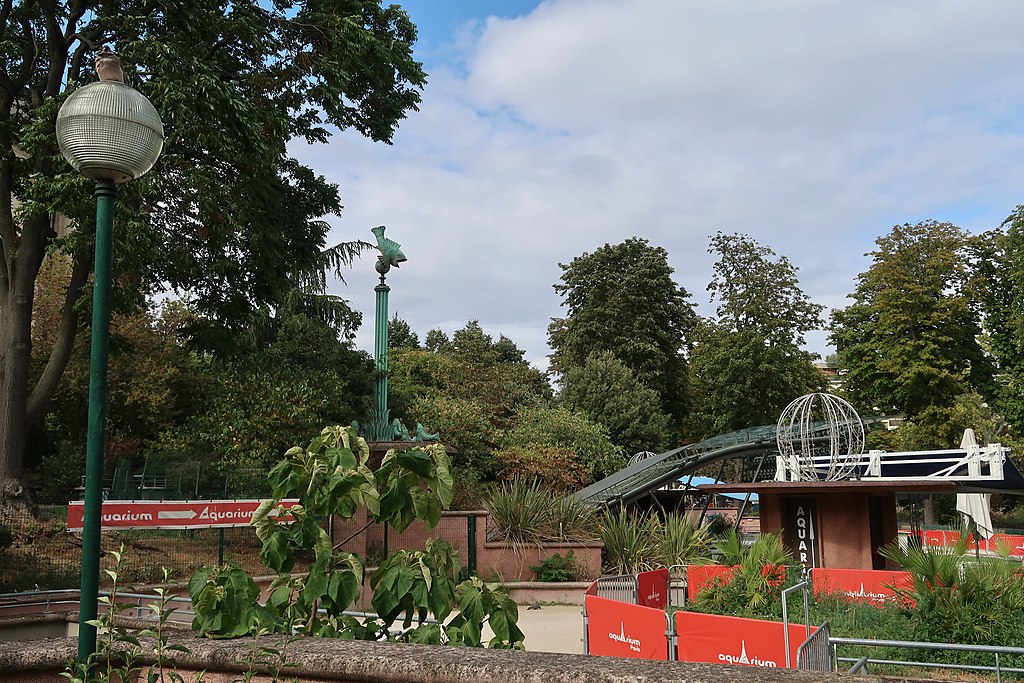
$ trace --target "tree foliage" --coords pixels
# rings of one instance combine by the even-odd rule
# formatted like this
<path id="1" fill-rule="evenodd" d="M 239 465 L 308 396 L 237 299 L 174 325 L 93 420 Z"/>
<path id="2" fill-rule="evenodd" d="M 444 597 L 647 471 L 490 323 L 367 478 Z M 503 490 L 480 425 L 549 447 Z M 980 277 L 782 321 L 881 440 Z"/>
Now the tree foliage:
<path id="1" fill-rule="evenodd" d="M 1024 206 L 1018 206 L 999 229 L 982 236 L 977 240 L 978 252 L 976 260 L 977 275 L 975 282 L 981 287 L 987 346 L 996 367 L 995 403 L 1016 431 L 1024 429 Z"/>
<path id="2" fill-rule="evenodd" d="M 678 423 L 686 416 L 688 406 L 686 350 L 695 319 L 689 294 L 673 281 L 667 253 L 663 248 L 651 246 L 646 239 L 633 237 L 620 244 L 604 246 L 577 257 L 569 264 L 559 264 L 562 271 L 561 282 L 553 286 L 567 308 L 565 318 L 554 318 L 548 328 L 552 370 L 561 373 L 585 365 L 587 357 L 594 351 L 609 351 L 636 375 L 638 380 L 658 393 L 662 410 Z"/>
<path id="3" fill-rule="evenodd" d="M 367 416 L 372 392 L 372 361 L 367 355 L 338 340 L 334 329 L 321 320 L 299 314 L 277 317 L 274 335 L 261 347 L 248 349 L 231 359 L 205 355 L 197 372 L 190 411 L 182 422 L 154 436 L 144 451 L 159 461 L 161 456 L 184 456 L 227 473 L 242 473 L 242 482 L 254 471 L 266 471 L 289 445 L 325 422 L 346 422 Z"/>
<path id="4" fill-rule="evenodd" d="M 516 415 L 514 425 L 503 435 L 502 444 L 505 449 L 525 449 L 530 450 L 553 449 L 562 450 L 567 461 L 579 463 L 585 470 L 587 477 L 586 484 L 618 471 L 626 465 L 626 460 L 620 448 L 611 441 L 605 427 L 591 420 L 584 414 L 561 407 L 534 406 L 521 408 Z"/>
<path id="5" fill-rule="evenodd" d="M 742 234 L 727 235 L 720 232 L 711 237 L 709 252 L 718 256 L 708 289 L 717 305 L 717 319 L 701 321 L 696 328 L 690 360 L 691 381 L 694 397 L 692 424 L 698 435 L 709 436 L 753 425 L 773 423 L 788 403 L 798 396 L 822 389 L 825 383 L 823 376 L 813 365 L 814 355 L 802 349 L 806 333 L 821 326 L 821 305 L 813 303 L 799 286 L 796 267 L 784 256 L 780 257 L 771 249 Z"/>
<path id="6" fill-rule="evenodd" d="M 397 348 L 389 355 L 389 393 L 393 414 L 411 423 L 420 422 L 431 431 L 440 432 L 442 439 L 458 451 L 453 460 L 465 481 L 492 479 L 496 473 L 495 453 L 501 446 L 502 433 L 513 424 L 519 407 L 543 403 L 551 398 L 551 390 L 544 375 L 524 360 L 524 352 L 504 335 L 496 341 L 482 329 L 477 320 L 471 320 L 450 339 L 437 329 L 426 335 L 426 349 Z"/>
<path id="7" fill-rule="evenodd" d="M 844 390 L 856 405 L 883 413 L 902 413 L 912 419 L 921 417 L 939 425 L 945 418 L 940 412 L 949 409 L 957 396 L 976 390 L 989 395 L 993 368 L 980 343 L 981 328 L 977 295 L 971 276 L 968 234 L 951 224 L 929 221 L 911 225 L 896 225 L 888 235 L 878 238 L 869 269 L 858 276 L 851 306 L 833 313 L 831 334 L 844 375 Z"/>
<path id="8" fill-rule="evenodd" d="M 667 440 L 669 418 L 662 412 L 657 392 L 641 383 L 630 369 L 609 351 L 590 353 L 583 366 L 570 367 L 562 375 L 560 397 L 567 408 L 581 413 L 607 429 L 612 442 L 626 453 L 632 454 L 641 451 L 659 451 Z"/>
<path id="9" fill-rule="evenodd" d="M 320 217 L 341 211 L 337 188 L 287 155 L 286 142 L 297 137 L 313 143 L 327 142 L 332 128 L 356 130 L 374 140 L 389 142 L 399 121 L 417 105 L 425 74 L 410 53 L 417 32 L 403 10 L 371 0 L 291 1 L 226 5 L 208 0 L 156 4 L 134 0 L 114 4 L 97 0 L 5 3 L 0 15 L 0 53 L 5 67 L 0 77 L 0 233 L 4 258 L 0 273 L 0 481 L 8 494 L 18 490 L 26 426 L 42 415 L 69 358 L 91 260 L 93 216 L 89 182 L 70 169 L 58 156 L 53 126 L 59 106 L 69 91 L 93 78 L 88 58 L 103 43 L 112 45 L 124 61 L 127 81 L 148 96 L 163 117 L 166 139 L 163 157 L 149 176 L 123 187 L 115 230 L 115 277 L 121 305 L 138 302 L 138 293 L 167 287 L 184 291 L 202 318 L 233 330 L 233 321 L 248 321 L 255 312 L 275 307 L 304 282 L 296 274 L 352 257 L 352 249 L 324 251 L 328 225 Z M 67 253 L 73 270 L 64 293 L 59 334 L 47 363 L 33 387 L 28 384 L 34 285 L 45 252 Z M 58 213 L 78 229 L 57 235 Z"/>
<path id="10" fill-rule="evenodd" d="M 407 321 L 399 317 L 397 313 L 393 315 L 388 327 L 388 349 L 407 348 L 420 348 L 418 335 L 412 330 Z"/>

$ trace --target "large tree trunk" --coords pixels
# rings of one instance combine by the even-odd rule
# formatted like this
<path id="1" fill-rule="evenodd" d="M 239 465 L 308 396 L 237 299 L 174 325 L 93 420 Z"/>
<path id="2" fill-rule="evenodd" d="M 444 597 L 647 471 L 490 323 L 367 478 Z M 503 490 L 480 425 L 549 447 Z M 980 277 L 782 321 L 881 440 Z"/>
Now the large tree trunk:
<path id="1" fill-rule="evenodd" d="M 32 346 L 31 331 L 35 284 L 35 279 L 42 261 L 44 244 L 49 225 L 48 217 L 38 217 L 26 222 L 14 257 L 7 260 L 7 280 L 0 297 L 0 498 L 19 499 L 23 494 L 21 480 L 24 449 L 29 419 L 27 413 L 28 385 Z"/>
<path id="2" fill-rule="evenodd" d="M 90 259 L 76 261 L 59 328 L 57 342 L 41 378 L 31 393 L 28 386 L 32 346 L 32 315 L 36 280 L 47 246 L 55 236 L 50 216 L 43 208 L 15 223 L 16 190 L 14 156 L 31 160 L 34 173 L 43 178 L 53 176 L 52 151 L 38 150 L 30 156 L 18 146 L 22 142 L 15 127 L 0 133 L 0 245 L 3 251 L 0 266 L 0 516 L 4 507 L 26 501 L 21 480 L 28 425 L 39 415 L 56 390 L 57 383 L 68 361 L 75 331 L 76 314 L 73 308 L 88 274 Z M 88 8 L 86 2 L 76 1 L 62 15 L 57 3 L 41 3 L 38 8 L 43 18 L 38 25 L 46 35 L 43 43 L 38 33 L 28 33 L 32 42 L 23 45 L 34 58 L 24 58 L 18 67 L 0 72 L 0 115 L 9 121 L 15 116 L 29 118 L 38 116 L 43 103 L 60 94 L 68 72 L 68 46 L 75 42 L 78 23 Z M 0 26 L 8 39 L 11 4 L 6 1 L 0 9 Z M 86 45 L 82 43 L 76 53 L 70 76 L 77 76 Z"/>

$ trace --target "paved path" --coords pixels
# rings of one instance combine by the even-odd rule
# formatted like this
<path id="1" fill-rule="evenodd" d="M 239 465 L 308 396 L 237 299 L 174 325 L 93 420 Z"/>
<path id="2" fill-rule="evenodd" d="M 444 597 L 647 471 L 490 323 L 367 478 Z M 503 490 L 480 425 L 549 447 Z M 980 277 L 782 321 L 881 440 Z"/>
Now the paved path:
<path id="1" fill-rule="evenodd" d="M 578 605 L 566 606 L 544 606 L 538 610 L 528 610 L 526 605 L 520 605 L 518 625 L 525 635 L 525 646 L 528 651 L 553 652 L 576 654 L 582 654 L 582 630 L 583 626 L 582 607 Z"/>

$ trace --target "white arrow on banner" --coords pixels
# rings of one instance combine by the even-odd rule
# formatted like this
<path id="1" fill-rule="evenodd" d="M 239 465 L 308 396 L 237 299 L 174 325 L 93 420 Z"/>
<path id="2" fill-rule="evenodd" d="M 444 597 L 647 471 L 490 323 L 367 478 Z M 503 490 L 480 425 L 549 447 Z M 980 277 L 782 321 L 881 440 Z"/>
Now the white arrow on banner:
<path id="1" fill-rule="evenodd" d="M 158 511 L 158 519 L 192 519 L 196 517 L 196 513 L 191 510 L 186 511 Z"/>

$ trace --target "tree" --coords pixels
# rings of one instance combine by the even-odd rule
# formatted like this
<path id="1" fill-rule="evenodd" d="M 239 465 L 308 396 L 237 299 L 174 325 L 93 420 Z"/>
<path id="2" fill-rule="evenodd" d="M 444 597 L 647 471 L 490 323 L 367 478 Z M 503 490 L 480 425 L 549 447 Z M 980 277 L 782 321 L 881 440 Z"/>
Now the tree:
<path id="1" fill-rule="evenodd" d="M 553 286 L 564 299 L 566 317 L 553 319 L 548 328 L 552 371 L 564 373 L 573 367 L 582 367 L 592 351 L 609 351 L 636 375 L 638 380 L 658 393 L 661 409 L 679 425 L 687 413 L 687 367 L 685 352 L 695 319 L 688 293 L 673 281 L 667 253 L 663 248 L 651 246 L 646 239 L 633 237 L 618 245 L 607 245 L 575 258 L 570 264 L 558 264 L 562 270 L 561 283 Z"/>
<path id="2" fill-rule="evenodd" d="M 442 352 L 448 350 L 450 344 L 450 340 L 446 334 L 437 327 L 428 331 L 424 339 L 424 348 L 429 351 L 435 353 Z"/>
<path id="3" fill-rule="evenodd" d="M 587 476 L 585 483 L 600 479 L 625 467 L 626 459 L 621 450 L 610 439 L 606 429 L 583 414 L 563 407 L 534 406 L 521 408 L 512 427 L 503 435 L 502 442 L 503 452 L 524 450 L 550 454 L 553 449 L 562 451 L 566 460 L 574 467 L 577 462 L 583 467 Z"/>
<path id="4" fill-rule="evenodd" d="M 877 250 L 870 253 L 874 261 L 866 272 L 859 274 L 851 306 L 833 313 L 831 335 L 844 375 L 844 389 L 855 405 L 883 413 L 902 413 L 912 420 L 927 421 L 939 429 L 958 395 L 974 391 L 990 396 L 993 368 L 979 341 L 981 337 L 980 313 L 968 255 L 969 235 L 952 224 L 927 221 L 913 225 L 896 225 L 889 234 L 876 240 Z"/>
<path id="5" fill-rule="evenodd" d="M 1012 426 L 1018 430 L 1024 429 L 1024 206 L 1018 206 L 999 229 L 981 236 L 976 242 L 977 254 L 974 260 L 977 270 L 975 281 L 980 286 L 987 346 L 996 367 L 995 402 Z"/>
<path id="6" fill-rule="evenodd" d="M 396 312 L 393 316 L 388 327 L 388 343 L 389 349 L 406 348 L 411 348 L 415 349 L 420 347 L 418 335 L 412 330 L 407 321 L 399 317 Z"/>
<path id="7" fill-rule="evenodd" d="M 566 407 L 581 413 L 607 429 L 612 442 L 627 453 L 649 450 L 658 451 L 665 443 L 668 430 L 668 417 L 661 411 L 658 393 L 642 384 L 629 369 L 609 351 L 591 353 L 582 367 L 570 367 L 562 376 L 560 396 Z"/>
<path id="8" fill-rule="evenodd" d="M 702 437 L 755 425 L 774 423 L 786 405 L 796 397 L 825 387 L 825 379 L 813 364 L 815 356 L 801 348 L 807 332 L 820 326 L 822 306 L 812 302 L 799 286 L 796 267 L 784 256 L 778 257 L 773 250 L 742 234 L 727 235 L 720 232 L 711 237 L 709 252 L 718 255 L 708 289 L 717 305 L 717 320 L 702 320 L 694 334 L 695 344 L 690 357 L 691 382 L 694 396 L 692 423 Z"/>
<path id="9" fill-rule="evenodd" d="M 355 350 L 350 342 L 339 342 L 335 330 L 321 319 L 303 314 L 279 315 L 273 327 L 277 331 L 265 344 L 228 359 L 207 355 L 203 373 L 198 376 L 191 413 L 177 425 L 157 435 L 146 446 L 145 452 L 157 458 L 178 454 L 227 474 L 236 486 L 252 485 L 252 471 L 266 471 L 288 446 L 324 424 L 348 422 L 368 415 L 372 392 L 372 361 L 366 353 Z"/>
<path id="10" fill-rule="evenodd" d="M 720 323 L 730 330 L 755 330 L 770 344 L 776 346 L 798 347 L 804 343 L 806 332 L 821 327 L 823 306 L 812 302 L 799 286 L 796 267 L 784 256 L 778 257 L 771 248 L 760 245 L 747 235 L 737 233 L 730 235 L 719 232 L 710 238 L 709 253 L 719 255 L 713 269 L 713 278 L 707 289 L 718 302 L 716 312 Z"/>
<path id="11" fill-rule="evenodd" d="M 411 55 L 416 29 L 402 9 L 372 0 L 285 0 L 273 3 L 170 2 L 70 0 L 44 3 L 4 3 L 0 10 L 0 51 L 5 67 L 0 77 L 0 278 L 0 497 L 19 494 L 26 426 L 39 418 L 56 389 L 70 355 L 91 262 L 94 228 L 90 183 L 60 161 L 54 135 L 55 115 L 66 94 L 91 78 L 88 55 L 103 43 L 113 44 L 125 64 L 127 80 L 150 98 L 164 120 L 166 142 L 163 156 L 152 174 L 123 188 L 115 231 L 115 291 L 127 294 L 114 304 L 137 304 L 140 294 L 167 287 L 188 293 L 190 305 L 204 318 L 229 331 L 261 310 L 274 307 L 296 288 L 296 274 L 322 262 L 328 226 L 320 217 L 341 211 L 337 188 L 287 155 L 286 142 L 297 137 L 316 144 L 328 141 L 330 128 L 354 129 L 376 141 L 389 142 L 399 121 L 418 104 L 425 73 Z M 45 253 L 64 252 L 72 265 L 53 351 L 34 386 L 29 385 L 34 284 Z M 326 251 L 337 263 L 352 251 Z M 76 228 L 66 233 L 58 213 Z"/>
<path id="12" fill-rule="evenodd" d="M 525 353 L 504 335 L 497 342 L 483 331 L 478 321 L 471 320 L 450 339 L 437 329 L 426 335 L 426 349 L 397 348 L 389 357 L 389 397 L 392 414 L 405 420 L 406 424 L 421 423 L 431 431 L 439 432 L 443 441 L 458 450 L 452 460 L 458 472 L 459 494 L 457 500 L 459 505 L 472 503 L 472 494 L 462 495 L 479 481 L 494 478 L 496 467 L 494 458 L 503 431 L 512 426 L 521 407 L 544 403 L 551 398 L 551 389 L 544 375 L 524 360 Z"/>

